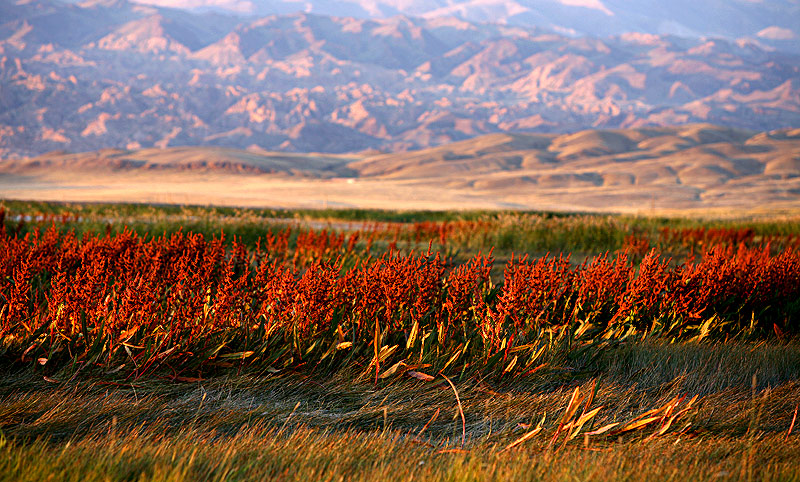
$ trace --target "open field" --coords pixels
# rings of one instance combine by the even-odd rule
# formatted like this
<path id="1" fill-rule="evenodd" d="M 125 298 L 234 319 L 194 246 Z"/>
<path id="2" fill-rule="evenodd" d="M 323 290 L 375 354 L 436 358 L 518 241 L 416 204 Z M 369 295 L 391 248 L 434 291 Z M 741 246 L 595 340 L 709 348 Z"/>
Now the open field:
<path id="1" fill-rule="evenodd" d="M 797 413 L 800 396 L 800 291 L 800 225 L 794 216 L 713 220 L 540 213 L 327 211 L 317 212 L 133 205 L 61 205 L 4 201 L 2 209 L 0 276 L 0 477 L 4 480 L 255 480 L 401 480 L 799 480 Z"/>

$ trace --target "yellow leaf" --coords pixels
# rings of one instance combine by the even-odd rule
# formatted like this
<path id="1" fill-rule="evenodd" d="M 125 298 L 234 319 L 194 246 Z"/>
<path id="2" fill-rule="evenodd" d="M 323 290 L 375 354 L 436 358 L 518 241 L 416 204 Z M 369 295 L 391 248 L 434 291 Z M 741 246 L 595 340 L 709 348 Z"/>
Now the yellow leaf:
<path id="1" fill-rule="evenodd" d="M 580 397 L 579 389 L 580 388 L 576 387 L 573 393 L 566 409 L 563 416 L 559 423 L 559 426 L 562 426 L 568 422 L 574 415 L 583 399 L 583 397 Z"/>
<path id="2" fill-rule="evenodd" d="M 445 364 L 441 370 L 442 371 L 446 370 L 453 362 L 459 358 L 463 351 L 463 349 L 460 345 L 459 347 L 456 351 L 450 358 L 446 364 Z"/>
<path id="3" fill-rule="evenodd" d="M 605 433 L 611 430 L 620 424 L 619 422 L 615 422 L 617 423 L 612 423 L 604 426 L 594 431 L 585 433 L 585 435 L 600 435 Z"/>
<path id="4" fill-rule="evenodd" d="M 523 443 L 533 437 L 537 434 L 542 431 L 542 427 L 537 427 L 524 435 L 504 448 L 501 452 L 508 450 L 517 446 Z"/>
<path id="5" fill-rule="evenodd" d="M 418 321 L 415 321 L 412 327 L 411 332 L 408 339 L 406 348 L 409 349 L 413 347 L 417 337 L 419 330 L 419 325 Z"/>
<path id="6" fill-rule="evenodd" d="M 680 411 L 678 414 L 674 415 L 670 418 L 667 421 L 661 428 L 657 433 L 658 437 L 664 434 L 670 427 L 674 421 L 681 413 Z"/>
<path id="7" fill-rule="evenodd" d="M 247 351 L 243 352 L 240 352 L 222 355 L 216 357 L 221 360 L 228 360 L 243 359 L 247 358 L 251 356 L 256 352 L 253 351 Z"/>
<path id="8" fill-rule="evenodd" d="M 630 423 L 616 432 L 621 433 L 638 429 L 657 421 L 662 418 L 658 416 L 650 417 L 646 418 Z"/>
<path id="9" fill-rule="evenodd" d="M 594 400 L 594 398 L 597 388 L 597 379 L 594 379 L 592 385 L 592 386 L 584 407 L 584 412 L 589 409 Z"/>
<path id="10" fill-rule="evenodd" d="M 695 402 L 696 401 L 698 400 L 698 395 L 695 395 L 687 404 L 685 408 L 685 410 L 686 410 L 690 409 Z"/>
<path id="11" fill-rule="evenodd" d="M 647 418 L 668 410 L 673 407 L 679 402 L 679 398 L 677 396 L 665 405 L 661 407 L 656 409 L 650 410 L 636 417 L 628 422 L 629 425 L 636 421 L 640 419 Z"/>
<path id="12" fill-rule="evenodd" d="M 513 348 L 509 350 L 509 353 L 515 353 L 526 350 L 534 348 L 536 346 L 533 344 L 528 344 L 524 345 L 521 345 Z"/>
<path id="13" fill-rule="evenodd" d="M 569 439 L 573 439 L 577 436 L 584 424 L 595 416 L 600 411 L 602 407 L 599 407 L 581 416 L 575 423 L 575 429 L 569 437 Z"/>
<path id="14" fill-rule="evenodd" d="M 386 346 L 381 347 L 380 352 L 378 356 L 378 363 L 382 363 L 384 361 L 395 352 L 398 347 L 396 344 L 390 347 Z"/>
<path id="15" fill-rule="evenodd" d="M 402 360 L 401 360 L 385 371 L 379 376 L 380 379 L 384 379 L 389 377 L 395 374 L 400 367 L 405 365 L 404 361 Z"/>
<path id="16" fill-rule="evenodd" d="M 505 369 L 504 368 L 503 374 L 505 374 L 509 372 L 513 369 L 516 364 L 518 360 L 518 356 L 515 355 L 511 362 L 509 363 Z"/>

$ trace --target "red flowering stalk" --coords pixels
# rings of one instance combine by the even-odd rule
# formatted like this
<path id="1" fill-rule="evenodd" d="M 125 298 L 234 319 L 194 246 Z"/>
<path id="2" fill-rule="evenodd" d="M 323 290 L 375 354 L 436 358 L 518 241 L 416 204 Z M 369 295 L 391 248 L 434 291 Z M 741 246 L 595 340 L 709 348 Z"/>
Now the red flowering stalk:
<path id="1" fill-rule="evenodd" d="M 469 329 L 466 324 L 472 319 L 483 319 L 486 314 L 486 304 L 484 298 L 487 289 L 491 287 L 490 274 L 494 260 L 491 251 L 488 256 L 478 255 L 467 263 L 456 267 L 449 273 L 444 283 L 446 298 L 442 308 L 436 320 L 438 331 L 444 334 L 441 341 L 442 345 L 446 342 L 449 329 L 457 329 L 459 325 L 464 336 L 468 336 Z"/>
<path id="2" fill-rule="evenodd" d="M 654 249 L 645 256 L 639 266 L 636 276 L 630 276 L 624 292 L 618 293 L 616 299 L 617 310 L 610 323 L 617 323 L 625 321 L 633 322 L 637 328 L 646 329 L 647 324 L 660 317 L 660 310 L 662 306 L 662 299 L 665 295 L 672 279 L 672 274 L 669 268 L 669 260 L 661 260 L 658 252 Z"/>

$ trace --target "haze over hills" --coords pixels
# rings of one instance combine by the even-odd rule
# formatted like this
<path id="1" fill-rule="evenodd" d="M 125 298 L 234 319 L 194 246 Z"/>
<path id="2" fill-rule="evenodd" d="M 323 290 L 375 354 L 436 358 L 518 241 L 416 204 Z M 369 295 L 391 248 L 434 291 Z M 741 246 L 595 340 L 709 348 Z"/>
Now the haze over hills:
<path id="1" fill-rule="evenodd" d="M 297 208 L 351 207 L 439 209 L 498 208 L 637 212 L 662 212 L 666 210 L 727 210 L 739 213 L 797 208 L 800 202 L 800 129 L 758 132 L 700 124 L 677 127 L 579 131 L 572 134 L 492 134 L 450 144 L 406 153 L 343 155 L 308 155 L 202 147 L 131 150 L 109 149 L 84 154 L 52 153 L 30 159 L 8 160 L 0 164 L 0 191 L 13 198 L 71 201 L 117 201 L 244 205 Z"/>
<path id="2" fill-rule="evenodd" d="M 452 17 L 378 18 L 334 17 L 302 13 L 253 18 L 154 7 L 117 0 L 91 0 L 77 5 L 51 0 L 13 0 L 0 3 L 0 159 L 34 156 L 53 150 L 80 152 L 106 148 L 135 149 L 201 145 L 278 151 L 343 153 L 373 149 L 396 152 L 435 146 L 491 133 L 510 132 L 566 133 L 588 128 L 638 128 L 702 122 L 760 131 L 800 126 L 800 55 L 766 47 L 757 41 L 689 38 L 643 33 L 577 38 L 536 27 L 472 23 Z M 622 5 L 606 0 L 601 3 L 617 16 Z M 785 0 L 791 20 L 797 2 Z M 735 1 L 730 3 L 744 9 L 750 4 Z"/>
<path id="3" fill-rule="evenodd" d="M 510 0 L 271 0 L 138 0 L 142 3 L 205 10 L 227 11 L 245 15 L 289 14 L 299 12 L 367 18 L 383 18 L 399 15 L 429 18 L 452 16 L 471 21 L 540 27 L 572 35 L 605 36 L 633 32 L 657 34 L 671 34 L 689 37 L 713 36 L 734 39 L 745 37 L 756 38 L 786 49 L 796 49 L 800 44 L 800 2 L 794 0 Z"/>

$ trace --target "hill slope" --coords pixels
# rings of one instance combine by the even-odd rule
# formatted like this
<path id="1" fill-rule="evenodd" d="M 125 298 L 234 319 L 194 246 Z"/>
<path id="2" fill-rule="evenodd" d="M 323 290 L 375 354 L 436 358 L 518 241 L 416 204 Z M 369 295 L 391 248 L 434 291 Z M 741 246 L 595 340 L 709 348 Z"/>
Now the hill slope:
<path id="1" fill-rule="evenodd" d="M 572 134 L 495 134 L 408 153 L 347 155 L 289 154 L 214 148 L 177 148 L 137 150 L 107 150 L 78 154 L 56 152 L 34 158 L 0 161 L 0 191 L 8 198 L 113 201 L 148 201 L 201 204 L 207 203 L 286 207 L 315 207 L 334 206 L 425 209 L 504 208 L 640 212 L 654 210 L 731 209 L 743 211 L 800 208 L 800 129 L 787 129 L 762 133 L 703 124 L 678 127 L 580 131 Z"/>

